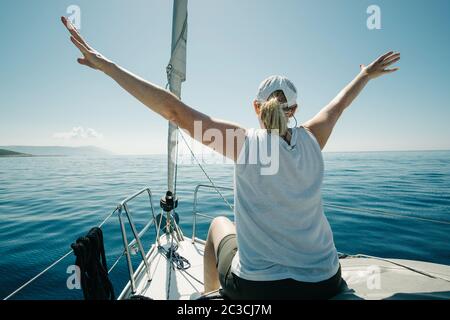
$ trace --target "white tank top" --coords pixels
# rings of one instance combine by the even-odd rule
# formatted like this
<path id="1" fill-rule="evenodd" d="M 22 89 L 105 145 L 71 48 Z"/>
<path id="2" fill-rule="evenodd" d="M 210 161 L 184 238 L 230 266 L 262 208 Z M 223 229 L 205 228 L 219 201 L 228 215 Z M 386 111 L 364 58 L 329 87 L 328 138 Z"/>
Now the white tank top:
<path id="1" fill-rule="evenodd" d="M 232 262 L 231 271 L 241 278 L 256 281 L 268 281 L 286 279 L 308 282 L 319 282 L 330 278 L 338 272 L 339 264 L 338 256 L 334 243 L 331 229 L 323 210 L 321 191 L 324 169 L 323 157 L 319 144 L 313 135 L 303 127 L 292 129 L 291 144 L 274 134 L 269 134 L 263 129 L 248 129 L 245 143 L 238 157 L 235 167 L 235 218 L 238 250 Z"/>

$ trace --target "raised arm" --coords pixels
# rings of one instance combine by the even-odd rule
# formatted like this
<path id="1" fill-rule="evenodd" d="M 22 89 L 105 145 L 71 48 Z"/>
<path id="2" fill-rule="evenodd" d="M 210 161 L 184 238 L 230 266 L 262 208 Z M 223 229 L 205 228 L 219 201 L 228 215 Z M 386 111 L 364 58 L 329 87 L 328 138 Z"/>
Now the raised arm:
<path id="1" fill-rule="evenodd" d="M 96 70 L 100 70 L 113 79 L 124 89 L 153 111 L 187 131 L 191 137 L 212 148 L 221 154 L 235 161 L 239 151 L 242 147 L 245 136 L 245 130 L 238 125 L 224 121 L 212 118 L 188 106 L 170 92 L 135 75 L 114 63 L 103 56 L 89 45 L 81 36 L 74 26 L 63 16 L 61 20 L 71 34 L 71 40 L 76 47 L 82 52 L 83 58 L 78 58 L 79 63 Z M 218 140 L 220 135 L 222 138 L 222 144 Z M 194 130 L 196 125 L 199 130 Z"/>
<path id="2" fill-rule="evenodd" d="M 357 76 L 326 106 L 315 116 L 304 124 L 302 125 L 313 133 L 322 149 L 324 148 L 328 140 L 337 121 L 345 109 L 352 103 L 369 81 L 382 75 L 394 72 L 398 70 L 398 68 L 386 69 L 391 65 L 400 60 L 400 53 L 395 53 L 391 51 L 381 56 L 376 60 L 367 66 L 361 65 L 361 70 Z"/>

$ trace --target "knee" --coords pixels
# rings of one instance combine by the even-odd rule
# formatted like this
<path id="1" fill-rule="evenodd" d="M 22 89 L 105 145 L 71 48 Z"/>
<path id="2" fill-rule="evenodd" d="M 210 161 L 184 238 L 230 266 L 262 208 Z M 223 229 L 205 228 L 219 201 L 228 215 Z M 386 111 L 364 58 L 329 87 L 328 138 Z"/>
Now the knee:
<path id="1" fill-rule="evenodd" d="M 212 233 L 217 233 L 217 230 L 223 229 L 227 224 L 232 224 L 231 220 L 224 216 L 217 216 L 219 217 L 215 217 L 211 222 L 208 233 L 208 239 L 212 240 L 211 237 L 212 237 Z"/>
<path id="2" fill-rule="evenodd" d="M 232 223 L 231 220 L 224 216 L 218 216 L 213 219 L 211 223 L 210 228 L 213 228 L 219 225 L 227 224 L 228 223 Z"/>

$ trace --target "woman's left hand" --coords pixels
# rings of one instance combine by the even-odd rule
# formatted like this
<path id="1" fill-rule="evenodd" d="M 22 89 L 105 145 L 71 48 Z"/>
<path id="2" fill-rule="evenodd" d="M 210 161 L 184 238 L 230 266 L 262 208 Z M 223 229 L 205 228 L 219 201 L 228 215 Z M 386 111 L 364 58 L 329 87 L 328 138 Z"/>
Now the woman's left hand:
<path id="1" fill-rule="evenodd" d="M 78 31 L 67 18 L 61 16 L 61 21 L 67 29 L 71 35 L 71 40 L 74 45 L 80 50 L 84 57 L 78 59 L 78 63 L 97 70 L 105 71 L 106 67 L 111 62 L 89 45 L 83 38 Z"/>
<path id="2" fill-rule="evenodd" d="M 391 51 L 381 56 L 376 60 L 367 66 L 361 65 L 361 72 L 369 77 L 369 79 L 373 79 L 385 74 L 389 74 L 400 69 L 398 67 L 394 68 L 387 68 L 400 60 L 400 53 L 398 52 L 396 53 Z"/>

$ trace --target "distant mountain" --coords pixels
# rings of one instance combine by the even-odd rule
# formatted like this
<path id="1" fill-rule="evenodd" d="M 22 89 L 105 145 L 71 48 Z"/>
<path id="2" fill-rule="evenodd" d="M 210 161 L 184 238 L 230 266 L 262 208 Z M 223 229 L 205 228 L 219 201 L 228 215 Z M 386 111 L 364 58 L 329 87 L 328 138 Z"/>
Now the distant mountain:
<path id="1" fill-rule="evenodd" d="M 24 153 L 17 152 L 9 150 L 4 149 L 0 149 L 0 157 L 27 157 L 32 156 L 32 155 Z"/>
<path id="2" fill-rule="evenodd" d="M 0 149 L 5 149 L 9 151 L 37 156 L 104 156 L 113 155 L 113 153 L 107 150 L 97 147 L 92 146 L 78 147 L 51 146 L 3 146 L 5 147 L 0 146 Z"/>

